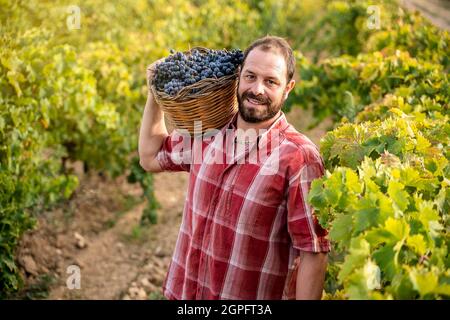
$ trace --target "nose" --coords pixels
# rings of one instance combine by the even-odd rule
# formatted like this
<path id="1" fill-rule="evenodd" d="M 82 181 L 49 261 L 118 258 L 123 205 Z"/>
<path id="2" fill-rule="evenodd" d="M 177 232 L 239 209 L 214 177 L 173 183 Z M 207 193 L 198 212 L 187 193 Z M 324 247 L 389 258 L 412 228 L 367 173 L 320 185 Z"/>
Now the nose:
<path id="1" fill-rule="evenodd" d="M 263 84 L 259 81 L 255 81 L 251 89 L 252 93 L 256 96 L 265 94 L 264 93 L 264 88 Z"/>

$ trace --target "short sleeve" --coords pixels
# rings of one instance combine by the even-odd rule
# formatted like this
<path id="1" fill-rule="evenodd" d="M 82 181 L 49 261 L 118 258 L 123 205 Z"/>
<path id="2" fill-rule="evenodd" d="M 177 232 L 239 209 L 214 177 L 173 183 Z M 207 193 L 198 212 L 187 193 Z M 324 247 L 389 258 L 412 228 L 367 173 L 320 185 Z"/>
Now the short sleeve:
<path id="1" fill-rule="evenodd" d="M 193 138 L 189 136 L 181 134 L 176 129 L 164 139 L 161 147 L 156 157 L 157 160 L 164 171 L 185 171 L 189 172 L 192 158 L 192 154 Z"/>
<path id="2" fill-rule="evenodd" d="M 324 168 L 323 161 L 318 151 L 312 148 L 300 153 L 300 157 L 296 157 L 295 164 L 291 167 L 294 169 L 291 173 L 289 181 L 289 186 L 287 203 L 288 217 L 288 231 L 292 240 L 294 248 L 304 251 L 313 252 L 326 252 L 330 251 L 330 243 L 327 238 L 328 232 L 320 226 L 311 205 L 309 205 L 307 200 L 312 181 L 323 176 L 324 172 Z"/>

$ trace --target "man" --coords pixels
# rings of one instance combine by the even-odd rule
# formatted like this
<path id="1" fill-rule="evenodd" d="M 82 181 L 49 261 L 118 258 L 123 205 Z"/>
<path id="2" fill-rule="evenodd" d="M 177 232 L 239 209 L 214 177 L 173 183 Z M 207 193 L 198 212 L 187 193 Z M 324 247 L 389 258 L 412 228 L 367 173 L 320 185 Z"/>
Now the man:
<path id="1" fill-rule="evenodd" d="M 327 253 L 330 249 L 326 231 L 320 227 L 307 201 L 311 181 L 323 175 L 323 161 L 316 146 L 306 137 L 295 130 L 287 121 L 281 107 L 296 83 L 293 79 L 295 62 L 291 48 L 285 40 L 278 37 L 268 36 L 254 42 L 244 53 L 244 60 L 240 68 L 238 92 L 239 111 L 233 118 L 216 136 L 228 131 L 235 132 L 231 143 L 237 146 L 245 145 L 244 152 L 233 154 L 233 161 L 180 162 L 179 136 L 169 135 L 165 126 L 163 113 L 150 93 L 145 108 L 140 131 L 139 146 L 140 164 L 148 172 L 173 171 L 190 171 L 189 186 L 180 231 L 175 250 L 163 288 L 164 295 L 170 299 L 321 299 L 327 261 Z M 230 149 L 224 147 L 223 139 L 211 139 L 201 142 L 203 159 L 210 159 L 214 156 L 229 158 Z M 257 162 L 238 161 L 263 149 L 270 145 L 268 156 Z M 190 152 L 188 158 L 192 159 L 197 155 L 195 146 Z M 259 135 L 244 135 L 247 139 L 242 140 L 242 133 L 255 132 Z M 275 168 L 274 172 L 267 171 L 267 167 Z"/>

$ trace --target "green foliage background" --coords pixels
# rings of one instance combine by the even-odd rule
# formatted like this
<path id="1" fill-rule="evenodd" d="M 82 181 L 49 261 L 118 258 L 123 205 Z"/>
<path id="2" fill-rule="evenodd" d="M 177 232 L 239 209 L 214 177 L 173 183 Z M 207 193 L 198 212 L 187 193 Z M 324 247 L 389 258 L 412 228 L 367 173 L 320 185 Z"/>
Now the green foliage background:
<path id="1" fill-rule="evenodd" d="M 293 107 L 312 108 L 317 123 L 326 118 L 333 119 L 335 128 L 323 138 L 321 148 L 328 170 L 326 177 L 314 182 L 309 198 L 321 223 L 329 228 L 334 247 L 326 282 L 326 299 L 448 298 L 450 281 L 448 251 L 449 174 L 449 58 L 448 33 L 435 28 L 418 15 L 404 12 L 394 0 L 313 1 L 173 0 L 86 0 L 81 3 L 81 29 L 69 30 L 66 23 L 72 1 L 0 0 L 0 176 L 0 295 L 4 297 L 18 289 L 21 283 L 14 257 L 16 245 L 24 231 L 33 227 L 36 215 L 69 198 L 78 185 L 78 180 L 65 166 L 67 160 L 80 160 L 89 168 L 115 176 L 131 171 L 129 181 L 141 183 L 150 202 L 144 220 L 154 221 L 156 205 L 153 201 L 152 176 L 143 174 L 132 156 L 137 147 L 137 133 L 146 95 L 145 68 L 151 62 L 169 54 L 169 49 L 184 50 L 194 46 L 243 49 L 256 38 L 270 33 L 288 38 L 295 51 L 297 60 L 298 82 L 285 107 L 286 113 Z M 369 5 L 378 5 L 381 13 L 380 29 L 369 29 L 367 23 Z"/>

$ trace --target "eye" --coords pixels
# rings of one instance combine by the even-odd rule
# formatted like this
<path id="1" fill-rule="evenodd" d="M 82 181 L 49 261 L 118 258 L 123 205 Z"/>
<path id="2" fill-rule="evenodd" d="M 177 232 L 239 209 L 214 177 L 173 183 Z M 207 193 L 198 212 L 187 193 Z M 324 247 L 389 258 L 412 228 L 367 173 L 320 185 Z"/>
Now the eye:
<path id="1" fill-rule="evenodd" d="M 249 80 L 255 79 L 254 78 L 254 76 L 249 74 L 250 75 L 246 75 L 245 78 Z"/>
<path id="2" fill-rule="evenodd" d="M 272 80 L 267 80 L 267 82 L 268 82 L 270 86 L 272 86 L 276 84 L 276 82 Z"/>

